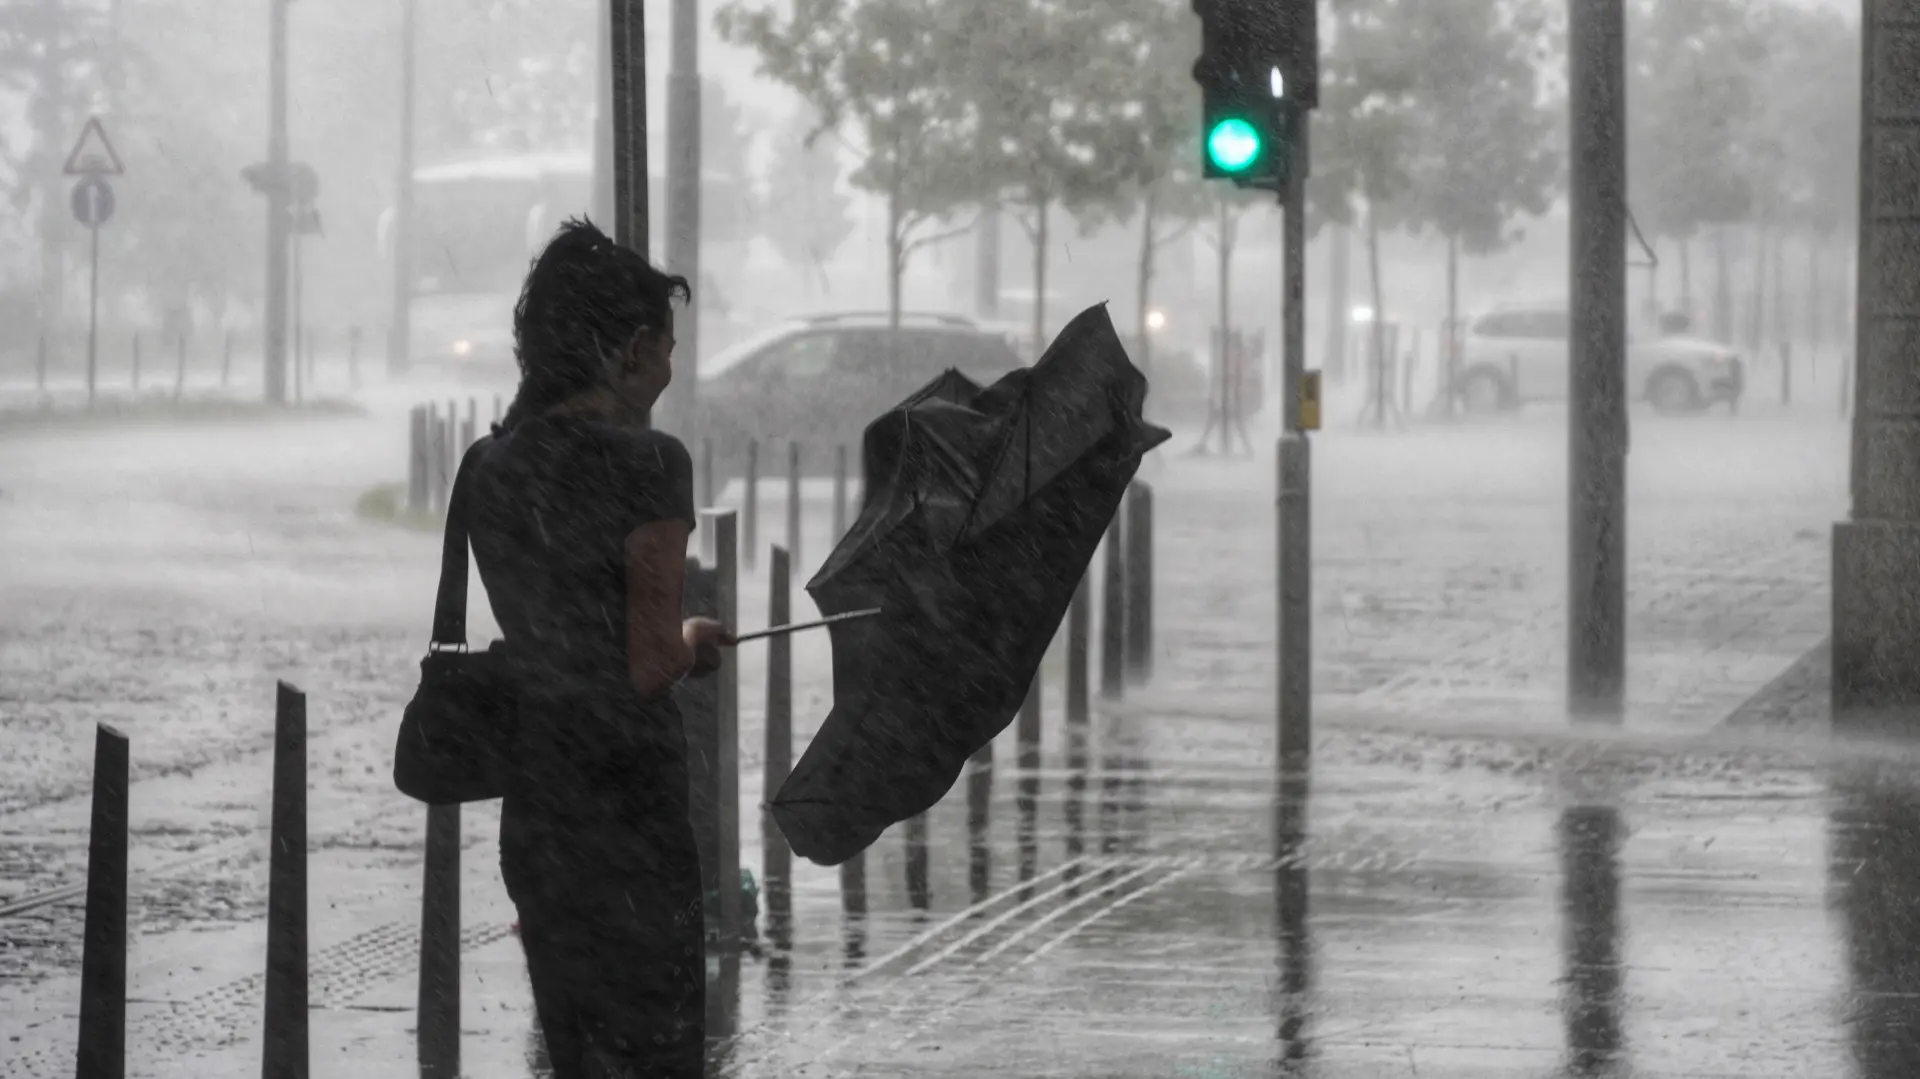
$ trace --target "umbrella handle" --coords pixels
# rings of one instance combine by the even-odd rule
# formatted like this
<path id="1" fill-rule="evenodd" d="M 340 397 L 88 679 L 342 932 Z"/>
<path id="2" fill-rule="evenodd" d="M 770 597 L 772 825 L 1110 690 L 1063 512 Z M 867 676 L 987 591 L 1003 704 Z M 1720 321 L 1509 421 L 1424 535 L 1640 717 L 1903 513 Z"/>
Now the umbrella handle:
<path id="1" fill-rule="evenodd" d="M 873 608 L 846 612 L 813 621 L 776 626 L 736 636 L 735 643 L 744 643 L 758 639 L 784 635 L 804 630 L 825 627 L 838 623 L 875 617 L 882 613 L 881 608 Z"/>

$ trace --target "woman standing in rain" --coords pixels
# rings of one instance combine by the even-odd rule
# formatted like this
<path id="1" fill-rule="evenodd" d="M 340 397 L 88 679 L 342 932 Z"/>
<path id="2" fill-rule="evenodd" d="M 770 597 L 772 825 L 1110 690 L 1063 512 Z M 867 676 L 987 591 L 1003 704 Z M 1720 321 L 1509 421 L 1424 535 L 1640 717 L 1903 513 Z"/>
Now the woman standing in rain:
<path id="1" fill-rule="evenodd" d="M 645 427 L 645 416 L 671 380 L 672 299 L 690 300 L 690 289 L 585 221 L 569 221 L 534 262 L 514 313 L 516 352 L 522 375 L 515 402 L 477 466 L 472 548 L 491 603 L 521 675 L 520 780 L 504 801 L 500 838 L 503 879 L 516 907 L 540 1024 L 555 1077 L 699 1077 L 704 1055 L 705 972 L 702 882 L 689 811 L 689 773 L 681 719 L 668 694 L 679 679 L 715 670 L 731 637 L 716 621 L 680 618 L 687 542 L 695 523 L 690 458 L 680 441 Z"/>

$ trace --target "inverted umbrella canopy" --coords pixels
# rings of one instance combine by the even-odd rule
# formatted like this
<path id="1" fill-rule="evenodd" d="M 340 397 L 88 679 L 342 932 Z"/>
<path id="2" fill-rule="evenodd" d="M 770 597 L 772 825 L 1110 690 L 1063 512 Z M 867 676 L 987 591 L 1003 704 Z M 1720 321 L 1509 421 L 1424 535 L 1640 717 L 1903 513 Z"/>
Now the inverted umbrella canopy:
<path id="1" fill-rule="evenodd" d="M 955 371 L 942 376 L 868 426 L 863 448 L 870 488 L 860 517 L 807 587 L 825 616 L 878 607 L 882 614 L 831 626 L 835 701 L 827 719 L 769 806 L 793 851 L 821 865 L 838 865 L 865 849 L 890 826 L 931 808 L 951 788 L 969 757 L 1011 723 L 1144 454 L 1171 436 L 1142 418 L 1147 381 L 1131 363 L 1102 305 L 1076 316 L 1035 364 L 982 389 Z"/>

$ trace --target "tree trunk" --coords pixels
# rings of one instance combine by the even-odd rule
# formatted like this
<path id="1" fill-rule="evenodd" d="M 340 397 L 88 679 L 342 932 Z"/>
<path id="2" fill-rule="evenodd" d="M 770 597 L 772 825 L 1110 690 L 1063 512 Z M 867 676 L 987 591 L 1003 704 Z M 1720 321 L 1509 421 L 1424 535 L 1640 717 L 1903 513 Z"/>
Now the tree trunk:
<path id="1" fill-rule="evenodd" d="M 1032 340 L 1032 359 L 1037 361 L 1048 343 L 1045 334 L 1047 249 L 1049 240 L 1048 215 L 1048 199 L 1044 194 L 1034 199 L 1035 222 L 1033 261 Z"/>
<path id="2" fill-rule="evenodd" d="M 1826 322 L 1822 306 L 1824 302 L 1821 288 L 1823 239 L 1818 232 L 1809 232 L 1807 246 L 1807 285 L 1803 334 L 1810 350 L 1816 353 L 1824 347 L 1825 342 L 1823 334 Z"/>
<path id="3" fill-rule="evenodd" d="M 896 332 L 900 329 L 902 306 L 903 278 L 906 266 L 905 238 L 902 234 L 903 219 L 899 186 L 896 178 L 888 197 L 888 263 L 889 269 L 888 314 L 890 331 Z"/>
<path id="4" fill-rule="evenodd" d="M 1748 341 L 1750 349 L 1757 355 L 1763 348 L 1765 332 L 1764 317 L 1767 259 L 1771 236 L 1769 227 L 1763 223 L 1755 228 L 1755 244 L 1752 263 L 1753 271 L 1752 306 L 1749 311 L 1748 326 Z"/>
<path id="5" fill-rule="evenodd" d="M 1731 343 L 1733 336 L 1733 316 L 1730 290 L 1731 286 L 1726 237 L 1726 228 L 1716 227 L 1714 239 L 1715 261 L 1715 287 L 1713 330 L 1715 339 L 1724 343 Z"/>
<path id="6" fill-rule="evenodd" d="M 1231 447 L 1232 401 L 1234 374 L 1232 369 L 1233 351 L 1231 339 L 1231 267 L 1233 237 L 1229 203 L 1224 197 L 1219 201 L 1217 254 L 1218 300 L 1218 342 L 1215 366 L 1218 384 L 1216 390 L 1220 404 L 1224 446 Z"/>
<path id="7" fill-rule="evenodd" d="M 1447 238 L 1446 276 L 1446 322 L 1440 341 L 1442 368 L 1437 377 L 1439 385 L 1438 391 L 1444 403 L 1445 415 L 1451 418 L 1455 411 L 1458 376 L 1458 344 L 1460 339 L 1458 303 L 1458 244 L 1456 236 L 1450 234 Z"/>
<path id="8" fill-rule="evenodd" d="M 1784 353 L 1791 349 L 1795 328 L 1792 323 L 1792 308 L 1785 270 L 1786 233 L 1783 231 L 1774 238 L 1771 250 L 1771 287 L 1773 311 L 1773 331 L 1777 347 Z"/>
<path id="9" fill-rule="evenodd" d="M 1137 355 L 1139 368 L 1150 380 L 1152 369 L 1152 332 L 1149 325 L 1151 285 L 1153 280 L 1156 248 L 1155 230 L 1156 226 L 1154 193 L 1148 189 L 1143 198 L 1141 213 L 1142 221 L 1142 240 L 1137 271 Z"/>
<path id="10" fill-rule="evenodd" d="M 1385 322 L 1377 214 L 1370 200 L 1367 218 L 1367 241 L 1372 315 L 1370 348 L 1373 378 L 1385 378 L 1386 344 L 1384 326 Z M 1384 424 L 1385 416 L 1380 416 L 1379 421 Z"/>
<path id="11" fill-rule="evenodd" d="M 1679 310 L 1690 319 L 1694 316 L 1694 302 L 1691 273 L 1691 237 L 1683 236 L 1678 239 L 1679 269 Z"/>
<path id="12" fill-rule="evenodd" d="M 1348 331 L 1350 300 L 1349 296 L 1351 252 L 1350 247 L 1351 233 L 1344 225 L 1334 224 L 1329 226 L 1329 279 L 1326 347 L 1322 363 L 1328 381 L 1337 385 L 1343 381 L 1349 346 Z"/>
<path id="13" fill-rule="evenodd" d="M 976 313 L 980 318 L 997 319 L 1000 288 L 1001 228 L 1001 210 L 997 199 L 982 204 L 975 226 L 975 269 Z"/>

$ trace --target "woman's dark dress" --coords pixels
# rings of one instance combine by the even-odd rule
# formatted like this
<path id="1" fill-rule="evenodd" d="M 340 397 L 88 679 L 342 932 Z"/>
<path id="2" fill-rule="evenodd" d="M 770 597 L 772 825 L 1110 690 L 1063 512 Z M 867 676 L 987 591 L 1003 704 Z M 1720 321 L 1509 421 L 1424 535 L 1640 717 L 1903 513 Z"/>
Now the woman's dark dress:
<path id="1" fill-rule="evenodd" d="M 670 436 L 574 418 L 542 418 L 521 424 L 490 446 L 477 469 L 471 546 L 495 614 L 523 676 L 522 786 L 505 798 L 501 828 L 502 877 L 517 908 L 539 1018 L 556 1079 L 593 1075 L 698 1077 L 703 1064 L 705 975 L 701 876 L 688 810 L 689 777 L 681 719 L 670 699 L 644 700 L 630 687 L 627 664 L 625 540 L 637 527 L 659 520 L 694 520 L 690 461 L 684 447 Z"/>

